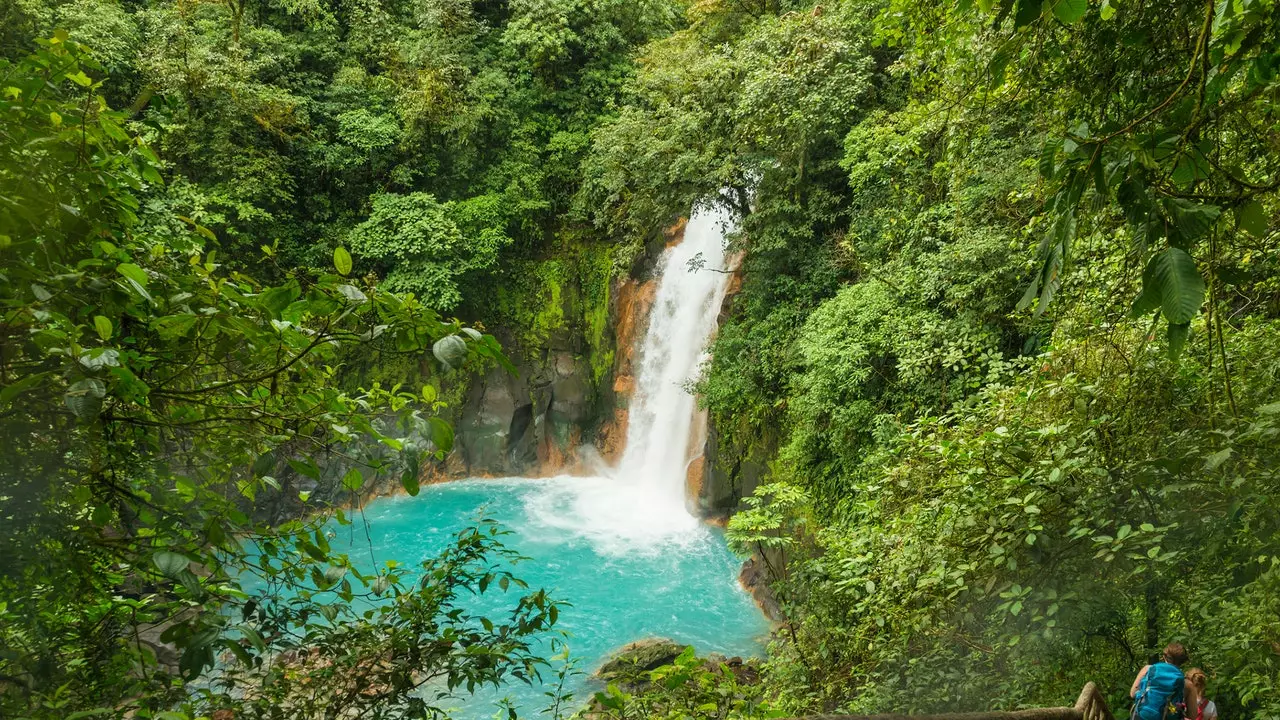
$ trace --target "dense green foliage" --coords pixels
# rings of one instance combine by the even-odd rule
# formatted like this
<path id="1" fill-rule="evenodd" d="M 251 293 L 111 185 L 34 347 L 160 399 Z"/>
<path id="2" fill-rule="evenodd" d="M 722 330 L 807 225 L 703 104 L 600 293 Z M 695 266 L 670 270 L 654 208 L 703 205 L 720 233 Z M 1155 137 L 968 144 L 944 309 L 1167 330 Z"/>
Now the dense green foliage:
<path id="1" fill-rule="evenodd" d="M 1274 0 L 763 0 L 321 1 L 11 0 L 0 5 L 0 423 L 7 441 L 0 477 L 0 715 L 43 717 L 235 713 L 234 717 L 434 714 L 430 693 L 538 676 L 547 663 L 530 649 L 558 612 L 542 591 L 521 592 L 502 620 L 468 616 L 462 594 L 521 587 L 505 570 L 499 531 L 483 523 L 425 567 L 365 574 L 329 549 L 323 523 L 351 521 L 336 505 L 389 482 L 416 492 L 422 462 L 442 458 L 453 441 L 448 418 L 473 369 L 508 363 L 494 339 L 441 312 L 506 338 L 512 355 L 534 358 L 572 327 L 598 384 L 611 370 L 610 280 L 630 270 L 661 230 L 699 204 L 730 208 L 741 281 L 699 384 L 731 481 L 767 478 L 730 522 L 729 541 L 766 564 L 785 615 L 758 685 L 687 654 L 634 690 L 609 688 L 593 700 L 601 716 L 727 718 L 828 711 L 942 711 L 1063 704 L 1094 679 L 1122 714 L 1131 677 L 1167 640 L 1186 642 L 1224 716 L 1280 717 L 1280 243 L 1270 221 L 1280 209 L 1280 8 Z"/>
<path id="2" fill-rule="evenodd" d="M 596 222 L 618 234 L 636 233 L 698 200 L 726 203 L 740 215 L 743 283 L 700 386 L 722 441 L 720 464 L 739 483 L 763 465 L 769 482 L 730 523 L 730 540 L 768 560 L 787 617 L 765 679 L 780 707 L 790 712 L 967 709 L 1065 704 L 1088 678 L 1100 682 L 1122 713 L 1131 677 L 1165 641 L 1182 640 L 1214 679 L 1210 690 L 1225 714 L 1268 718 L 1280 713 L 1280 620 L 1275 603 L 1280 560 L 1277 470 L 1277 243 L 1269 221 L 1276 209 L 1276 73 L 1280 12 L 1272 2 L 1237 0 L 1201 3 L 852 0 L 825 4 L 702 2 L 689 9 L 690 27 L 647 47 L 628 107 L 595 135 L 583 193 L 601 208 Z"/>
<path id="3" fill-rule="evenodd" d="M 505 259 L 541 260 L 558 248 L 590 132 L 631 72 L 630 49 L 671 29 L 679 15 L 664 2 L 376 2 L 152 2 L 119 4 L 110 0 L 24 0 L 4 4 L 0 54 L 17 60 L 31 50 L 32 40 L 61 27 L 87 46 L 110 77 L 101 90 L 112 107 L 130 108 L 126 118 L 161 158 L 171 182 L 148 200 L 212 229 L 229 264 L 249 265 L 262 244 L 276 247 L 282 266 L 324 266 L 336 245 L 356 249 L 357 272 L 374 271 L 393 289 L 411 290 L 437 310 L 459 310 L 483 320 L 488 306 L 467 291 L 486 288 L 485 271 L 503 272 Z"/>
<path id="4" fill-rule="evenodd" d="M 498 530 L 485 524 L 459 536 L 455 545 L 417 569 L 393 561 L 368 575 L 330 547 L 324 515 L 306 516 L 330 505 L 306 505 L 322 474 L 338 474 L 349 498 L 388 475 L 416 494 L 421 463 L 449 452 L 453 436 L 430 385 L 410 394 L 398 386 L 346 393 L 337 382 L 345 354 L 434 354 L 455 364 L 473 356 L 503 362 L 493 338 L 443 320 L 416 299 L 348 278 L 353 261 L 344 249 L 334 253 L 335 272 L 281 269 L 282 282 L 270 285 L 216 262 L 210 229 L 142 202 L 162 182 L 151 150 L 123 127 L 89 74 L 101 70 L 82 47 L 60 32 L 23 63 L 0 65 L 7 89 L 0 101 L 0 167 L 4 334 L 0 404 L 6 441 L 0 484 L 5 554 L 0 569 L 0 709 L 6 717 L 197 716 L 228 710 L 234 717 L 333 716 L 354 712 L 376 717 L 432 717 L 434 700 L 486 683 L 535 678 L 546 661 L 532 651 L 534 639 L 556 621 L 557 605 L 539 590 L 512 599 L 510 615 L 495 622 L 470 615 L 459 600 L 491 586 L 522 587 L 509 573 Z M 338 508 L 338 525 L 352 521 Z"/>

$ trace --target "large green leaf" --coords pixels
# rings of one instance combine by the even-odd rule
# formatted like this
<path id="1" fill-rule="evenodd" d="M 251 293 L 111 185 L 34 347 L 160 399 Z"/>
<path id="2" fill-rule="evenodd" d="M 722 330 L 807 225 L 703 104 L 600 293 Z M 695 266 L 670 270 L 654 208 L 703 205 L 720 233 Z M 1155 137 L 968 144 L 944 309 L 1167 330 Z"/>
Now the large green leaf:
<path id="1" fill-rule="evenodd" d="M 1265 210 L 1258 201 L 1250 201 L 1235 210 L 1236 221 L 1239 227 L 1255 237 L 1260 239 L 1266 236 L 1270 223 Z"/>
<path id="2" fill-rule="evenodd" d="M 418 476 L 419 466 L 415 463 L 408 468 L 402 473 L 401 480 L 402 485 L 406 492 L 411 496 L 415 496 L 419 493 L 420 485 Z"/>
<path id="3" fill-rule="evenodd" d="M 1031 24 L 1040 18 L 1042 13 L 1042 0 L 1017 0 L 1015 12 L 1015 26 L 1022 27 Z"/>
<path id="4" fill-rule="evenodd" d="M 1088 7 L 1088 0 L 1051 0 L 1052 3 L 1051 8 L 1055 17 L 1062 22 L 1068 24 L 1074 23 L 1080 20 L 1086 14 Z"/>
<path id="5" fill-rule="evenodd" d="M 79 420 L 89 420 L 97 416 L 101 409 L 106 390 L 105 385 L 97 379 L 87 378 L 79 381 L 72 385 L 65 394 L 64 401 L 66 405 Z"/>
<path id="6" fill-rule="evenodd" d="M 352 258 L 348 251 L 344 248 L 340 246 L 335 248 L 333 256 L 335 267 L 340 275 L 346 276 L 352 271 Z"/>
<path id="7" fill-rule="evenodd" d="M 1135 300 L 1131 310 L 1131 316 L 1135 318 L 1141 317 L 1147 315 L 1160 309 L 1161 305 L 1161 298 L 1159 292 L 1152 288 L 1144 284 L 1143 289 Z"/>
<path id="8" fill-rule="evenodd" d="M 135 264 L 129 263 L 121 263 L 116 268 L 119 274 L 135 283 L 145 290 L 148 282 L 148 277 L 146 273 L 142 268 Z"/>
<path id="9" fill-rule="evenodd" d="M 1179 248 L 1171 247 L 1156 255 L 1150 261 L 1144 274 L 1144 294 L 1150 289 L 1158 293 L 1163 314 L 1170 324 L 1187 324 L 1197 315 L 1205 297 L 1205 283 L 1192 257 L 1185 251 Z"/>
<path id="10" fill-rule="evenodd" d="M 198 317 L 193 314 L 178 314 L 159 317 L 151 321 L 151 325 L 163 340 L 175 340 L 188 334 L 198 321 Z"/>
<path id="11" fill-rule="evenodd" d="M 428 419 L 429 424 L 431 440 L 438 450 L 448 453 L 452 450 L 454 439 L 454 431 L 451 425 L 442 418 L 433 416 Z"/>
<path id="12" fill-rule="evenodd" d="M 1056 174 L 1056 160 L 1058 152 L 1063 148 L 1063 138 L 1054 138 L 1046 141 L 1042 148 L 1038 166 L 1041 176 L 1046 180 L 1052 180 Z"/>
<path id="13" fill-rule="evenodd" d="M 1038 318 L 1044 313 L 1061 284 L 1061 272 L 1063 264 L 1062 260 L 1063 256 L 1062 245 L 1056 245 L 1051 250 L 1045 262 L 1041 279 L 1039 299 L 1033 317 Z"/>
<path id="14" fill-rule="evenodd" d="M 342 480 L 343 487 L 352 492 L 358 492 L 364 483 L 364 478 L 360 470 L 353 467 L 345 474 Z"/>
<path id="15" fill-rule="evenodd" d="M 188 569 L 189 560 L 184 556 L 170 551 L 158 551 L 153 556 L 153 561 L 159 571 L 167 577 L 176 578 L 183 571 Z"/>
<path id="16" fill-rule="evenodd" d="M 1169 241 L 1185 246 L 1192 241 L 1205 235 L 1213 226 L 1220 214 L 1220 209 L 1215 206 L 1201 204 L 1178 198 L 1164 199 L 1164 206 L 1172 221 L 1172 230 Z"/>
<path id="17" fill-rule="evenodd" d="M 455 369 L 461 366 L 467 355 L 466 342 L 459 335 L 449 335 L 437 341 L 433 346 L 432 350 L 435 357 L 448 369 Z"/>
<path id="18" fill-rule="evenodd" d="M 1181 353 L 1185 346 L 1190 327 L 1189 323 L 1170 323 L 1167 330 L 1168 350 L 1168 356 L 1172 359 L 1176 359 Z"/>
<path id="19" fill-rule="evenodd" d="M 301 295 L 301 288 L 295 280 L 284 285 L 267 289 L 260 294 L 258 298 L 262 305 L 271 313 L 273 318 L 279 318 L 282 312 Z"/>
<path id="20" fill-rule="evenodd" d="M 101 315 L 94 316 L 94 327 L 100 338 L 104 341 L 109 340 L 113 332 L 113 325 L 110 319 Z"/>

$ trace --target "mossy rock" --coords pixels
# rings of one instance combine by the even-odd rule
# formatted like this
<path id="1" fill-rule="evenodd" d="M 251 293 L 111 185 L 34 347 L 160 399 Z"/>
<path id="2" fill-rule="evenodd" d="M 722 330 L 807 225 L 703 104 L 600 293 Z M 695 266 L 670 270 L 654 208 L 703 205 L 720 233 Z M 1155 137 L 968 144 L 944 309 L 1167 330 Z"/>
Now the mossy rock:
<path id="1" fill-rule="evenodd" d="M 684 651 L 685 646 L 665 638 L 650 638 L 626 645 L 610 657 L 596 672 L 597 677 L 606 682 L 615 682 L 625 686 L 633 686 L 647 682 L 647 673 L 655 669 L 671 663 Z"/>

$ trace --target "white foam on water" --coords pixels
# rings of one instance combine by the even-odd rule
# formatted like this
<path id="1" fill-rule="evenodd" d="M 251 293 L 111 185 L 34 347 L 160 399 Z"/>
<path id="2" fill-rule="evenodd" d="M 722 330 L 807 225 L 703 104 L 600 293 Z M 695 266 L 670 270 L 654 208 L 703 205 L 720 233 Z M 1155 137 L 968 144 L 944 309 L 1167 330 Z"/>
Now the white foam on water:
<path id="1" fill-rule="evenodd" d="M 589 542 L 597 554 L 604 556 L 645 555 L 677 550 L 683 551 L 707 538 L 709 533 L 682 505 L 673 507 L 644 488 L 624 484 L 616 477 L 559 476 L 530 482 L 529 486 L 536 489 L 523 497 L 527 524 L 520 533 L 547 543 L 570 544 L 580 539 Z"/>
<path id="2" fill-rule="evenodd" d="M 638 357 L 635 390 L 630 400 L 628 430 L 624 453 L 617 466 L 596 477 L 559 477 L 543 481 L 541 487 L 524 498 L 529 521 L 543 531 L 565 536 L 582 535 L 603 554 L 659 552 L 704 541 L 709 532 L 686 507 L 686 480 L 688 464 L 700 453 L 701 438 L 693 438 L 697 414 L 696 399 L 686 388 L 695 379 L 705 358 L 730 277 L 725 271 L 724 233 L 730 222 L 727 212 L 715 210 L 693 212 L 680 243 L 665 250 L 658 264 L 659 283 Z M 700 255 L 704 266 L 691 272 L 689 262 Z"/>

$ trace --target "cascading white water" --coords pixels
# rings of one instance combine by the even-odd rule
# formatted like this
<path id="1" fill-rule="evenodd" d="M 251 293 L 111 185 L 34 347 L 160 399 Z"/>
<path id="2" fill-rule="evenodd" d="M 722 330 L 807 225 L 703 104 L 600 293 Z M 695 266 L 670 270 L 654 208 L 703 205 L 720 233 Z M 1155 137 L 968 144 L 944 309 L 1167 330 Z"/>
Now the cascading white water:
<path id="1" fill-rule="evenodd" d="M 647 488 L 664 501 L 682 505 L 696 400 L 686 387 L 705 358 L 707 345 L 716 326 L 716 320 L 727 286 L 728 274 L 724 272 L 723 223 L 728 219 L 720 212 L 695 212 L 685 228 L 683 241 L 665 251 L 660 263 L 660 281 L 639 356 L 640 365 L 630 406 L 627 444 L 616 474 L 624 482 Z M 691 273 L 689 262 L 700 254 L 705 267 Z"/>
<path id="2" fill-rule="evenodd" d="M 604 553 L 659 552 L 666 544 L 698 541 L 705 531 L 687 508 L 685 487 L 697 404 L 686 385 L 696 377 L 715 327 L 730 276 L 725 271 L 724 232 L 729 216 L 722 211 L 700 211 L 692 214 L 680 243 L 666 250 L 658 265 L 659 283 L 638 359 L 635 389 L 630 402 L 627 442 L 620 464 L 597 477 L 559 477 L 546 481 L 546 491 L 528 499 L 529 516 L 546 530 L 558 531 L 556 542 L 584 536 Z M 694 272 L 688 263 L 700 254 L 704 267 Z"/>

